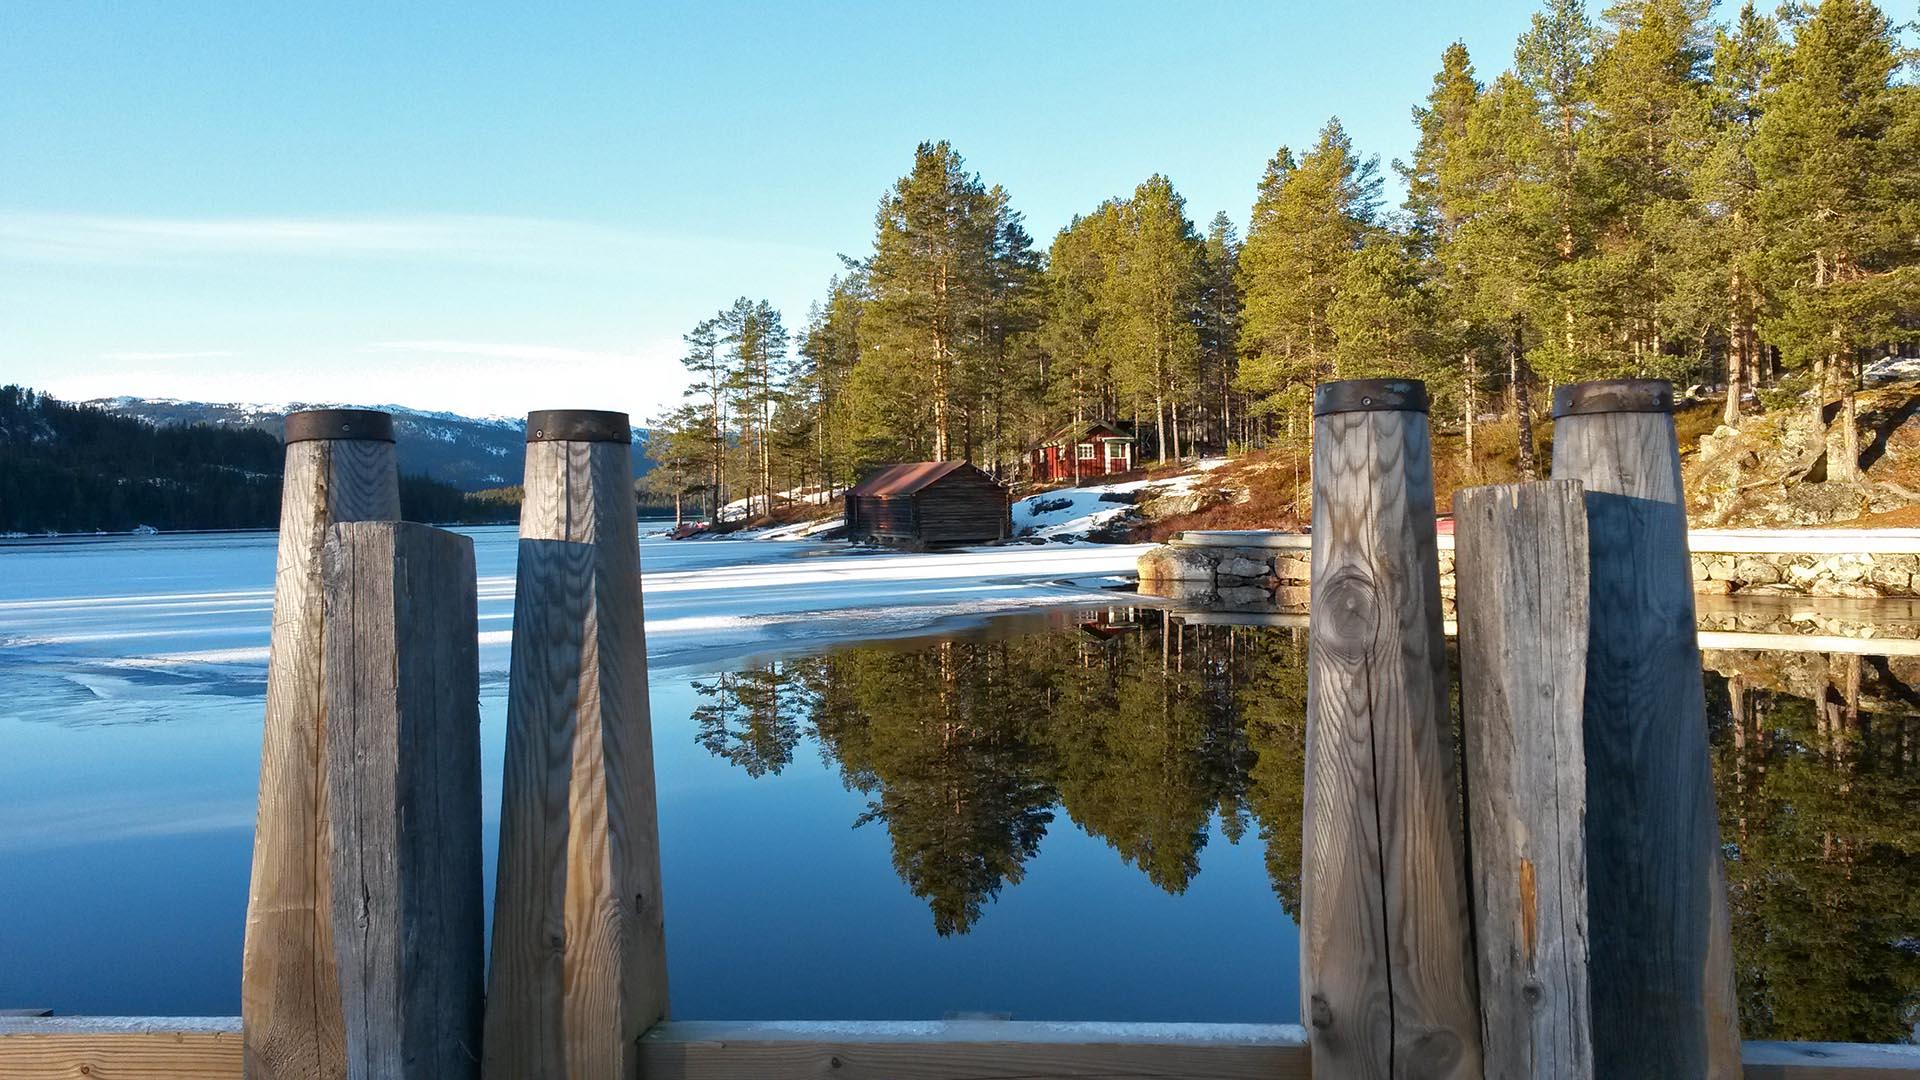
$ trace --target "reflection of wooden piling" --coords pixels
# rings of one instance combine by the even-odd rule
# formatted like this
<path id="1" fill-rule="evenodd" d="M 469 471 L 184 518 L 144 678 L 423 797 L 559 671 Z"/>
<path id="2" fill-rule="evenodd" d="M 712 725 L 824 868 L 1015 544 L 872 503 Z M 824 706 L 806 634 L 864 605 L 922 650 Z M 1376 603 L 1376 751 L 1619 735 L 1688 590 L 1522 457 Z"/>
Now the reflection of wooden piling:
<path id="1" fill-rule="evenodd" d="M 1587 652 L 1587 537 L 1581 485 L 1575 480 L 1468 489 L 1455 494 L 1457 593 L 1466 787 L 1486 1076 L 1491 1080 L 1593 1077 L 1587 943 L 1586 791 L 1581 700 Z"/>
<path id="2" fill-rule="evenodd" d="M 342 1019 L 332 938 L 322 664 L 323 611 L 321 551 L 329 525 L 339 522 L 398 519 L 400 506 L 390 415 L 360 410 L 316 410 L 287 416 L 286 449 L 257 822 L 243 959 L 242 998 L 244 1057 L 250 1078 L 344 1076 Z"/>
<path id="3" fill-rule="evenodd" d="M 1591 983 L 1596 1071 L 1602 1077 L 1738 1077 L 1740 1064 L 1724 872 L 1709 761 L 1684 506 L 1669 384 L 1656 380 L 1619 380 L 1564 386 L 1556 393 L 1553 476 L 1585 483 L 1591 559 L 1590 635 L 1584 707 L 1591 923 Z"/>
<path id="4" fill-rule="evenodd" d="M 455 1080 L 478 1075 L 482 989 L 482 893 L 476 587 L 472 542 L 467 537 L 411 523 L 357 522 L 332 527 L 324 551 L 327 766 L 332 842 L 332 912 L 344 1021 L 347 1074 L 353 1080 Z"/>
<path id="5" fill-rule="evenodd" d="M 1315 391 L 1314 505 L 1302 916 L 1302 1001 L 1316 1076 L 1479 1077 L 1481 1058 L 1435 541 L 1433 489 L 1425 387 L 1403 379 L 1326 384 Z"/>
<path id="6" fill-rule="evenodd" d="M 569 411 L 530 414 L 519 555 L 499 859 L 485 1032 L 484 1071 L 491 1078 L 632 1076 L 636 1068 L 637 1038 L 667 1011 L 666 969 L 640 575 L 628 421 L 625 414 Z"/>

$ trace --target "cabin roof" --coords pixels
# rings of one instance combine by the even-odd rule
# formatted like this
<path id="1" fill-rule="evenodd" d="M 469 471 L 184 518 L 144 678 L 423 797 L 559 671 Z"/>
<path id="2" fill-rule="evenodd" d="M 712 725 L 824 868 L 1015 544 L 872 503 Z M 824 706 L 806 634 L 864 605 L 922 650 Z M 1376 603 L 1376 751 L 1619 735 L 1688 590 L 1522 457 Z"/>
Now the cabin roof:
<path id="1" fill-rule="evenodd" d="M 883 497 L 915 494 L 956 471 L 971 467 L 964 459 L 951 461 L 903 463 L 879 467 L 868 474 L 847 493 L 850 497 Z"/>

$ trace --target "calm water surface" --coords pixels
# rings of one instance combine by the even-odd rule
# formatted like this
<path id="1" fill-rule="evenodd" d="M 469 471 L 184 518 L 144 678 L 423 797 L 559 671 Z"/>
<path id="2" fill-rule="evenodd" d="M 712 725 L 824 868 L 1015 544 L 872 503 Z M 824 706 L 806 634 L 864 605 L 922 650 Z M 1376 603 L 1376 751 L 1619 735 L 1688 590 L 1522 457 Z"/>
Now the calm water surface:
<path id="1" fill-rule="evenodd" d="M 659 674 L 652 689 L 674 1015 L 683 1018 L 921 1018 L 982 1011 L 1029 1019 L 1288 1021 L 1295 1020 L 1305 675 L 1303 629 L 1191 623 L 1148 607 L 1051 610 L 939 636 L 840 647 Z M 223 616 L 195 619 L 209 605 L 259 603 L 217 586 L 272 567 L 256 540 L 131 563 L 115 580 L 81 583 L 0 626 L 44 625 L 67 643 L 52 656 L 22 635 L 0 643 L 0 1007 L 47 1006 L 66 1013 L 234 1014 L 265 684 Z M 1704 657 L 1747 1037 L 1887 1041 L 1911 1039 L 1920 997 L 1920 657 L 1708 650 Z M 490 893 L 504 721 L 504 643 L 483 678 L 482 729 Z M 0 600 L 50 594 L 7 571 L 30 563 L 0 549 Z M 150 594 L 138 610 L 92 620 L 87 596 Z M 154 641 L 197 657 L 192 663 L 111 663 L 116 654 L 154 655 Z M 1720 612 L 1725 628 L 1765 625 L 1765 609 Z"/>

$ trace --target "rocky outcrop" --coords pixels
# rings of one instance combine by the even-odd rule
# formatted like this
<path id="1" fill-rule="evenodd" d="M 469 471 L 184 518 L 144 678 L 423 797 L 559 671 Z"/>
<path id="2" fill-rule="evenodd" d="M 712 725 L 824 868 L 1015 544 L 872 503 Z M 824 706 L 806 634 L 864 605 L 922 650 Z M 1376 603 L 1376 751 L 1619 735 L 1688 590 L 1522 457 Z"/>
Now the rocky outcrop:
<path id="1" fill-rule="evenodd" d="M 1697 452 L 1688 455 L 1682 466 L 1691 519 L 1696 527 L 1767 527 L 1823 525 L 1913 505 L 1920 498 L 1889 466 L 1920 449 L 1920 388 L 1905 383 L 1861 392 L 1857 398 L 1861 476 L 1854 482 L 1833 481 L 1832 455 L 1842 452 L 1839 425 L 1816 414 L 1808 403 L 1776 408 L 1742 418 L 1738 426 L 1722 426 L 1699 438 Z"/>

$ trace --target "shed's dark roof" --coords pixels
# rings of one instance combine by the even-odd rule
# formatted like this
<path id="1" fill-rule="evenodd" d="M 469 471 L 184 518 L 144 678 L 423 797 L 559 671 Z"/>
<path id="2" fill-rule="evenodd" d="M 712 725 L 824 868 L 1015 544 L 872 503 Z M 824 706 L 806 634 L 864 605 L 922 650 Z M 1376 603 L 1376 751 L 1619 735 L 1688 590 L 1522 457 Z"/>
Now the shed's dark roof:
<path id="1" fill-rule="evenodd" d="M 864 478 L 847 493 L 851 496 L 868 497 L 881 497 L 913 494 L 960 469 L 972 467 L 962 459 L 942 462 L 925 462 L 905 463 L 879 467 Z"/>

